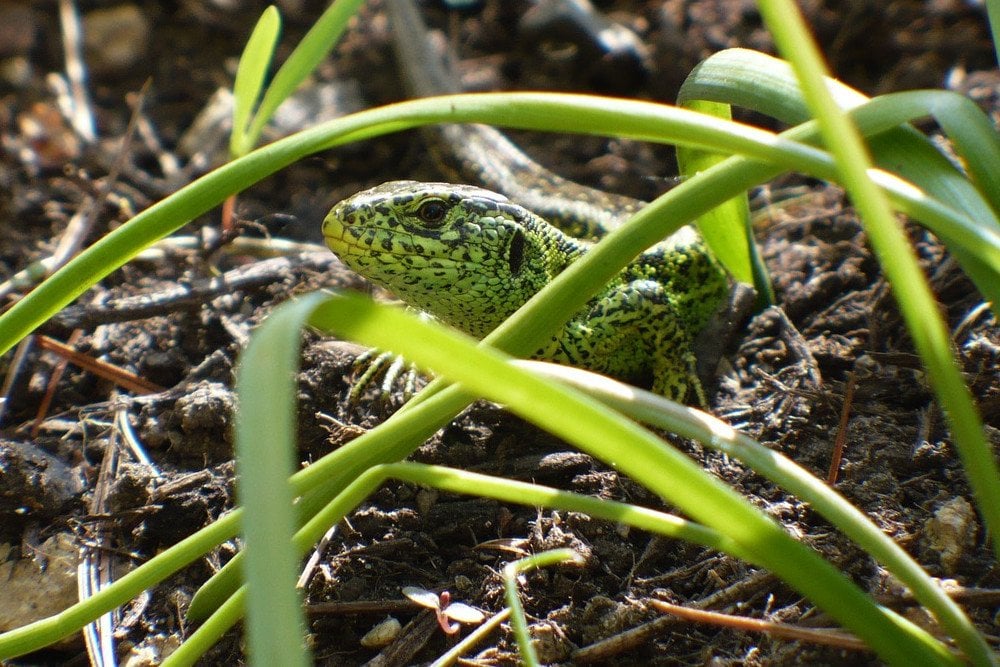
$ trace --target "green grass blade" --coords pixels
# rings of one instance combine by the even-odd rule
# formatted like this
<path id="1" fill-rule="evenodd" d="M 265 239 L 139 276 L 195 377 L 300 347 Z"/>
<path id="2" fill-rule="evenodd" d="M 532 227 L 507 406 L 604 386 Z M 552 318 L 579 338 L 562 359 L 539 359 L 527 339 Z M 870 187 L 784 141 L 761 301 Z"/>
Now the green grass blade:
<path id="1" fill-rule="evenodd" d="M 396 336 L 404 338 L 418 349 L 425 350 L 432 349 L 439 352 L 438 358 L 450 359 L 459 368 L 476 368 L 481 370 L 477 375 L 482 381 L 486 378 L 494 378 L 506 387 L 517 387 L 517 381 L 515 377 L 496 378 L 496 369 L 491 369 L 469 359 L 455 356 L 456 352 L 450 345 L 450 341 L 464 338 L 452 333 L 443 333 L 441 338 L 425 339 L 420 331 L 404 326 L 405 316 L 391 311 L 385 314 L 404 318 L 398 321 L 390 320 L 370 322 L 369 327 L 384 332 L 396 332 Z M 398 469 L 389 468 L 398 476 L 417 482 L 427 483 L 452 490 L 474 493 L 485 492 L 490 486 L 484 478 L 477 476 L 466 476 L 463 480 L 463 473 L 458 472 L 444 473 L 440 471 L 426 471 L 420 467 L 400 466 Z M 370 479 L 361 484 L 352 492 L 342 494 L 332 506 L 334 510 L 326 516 L 318 515 L 311 521 L 309 529 L 303 529 L 296 537 L 296 543 L 302 548 L 309 544 L 330 525 L 362 500 L 365 495 L 371 492 L 374 485 L 380 483 L 385 475 L 380 472 L 375 480 Z M 259 376 L 261 381 L 248 385 L 247 389 L 271 396 L 276 392 L 286 391 L 291 395 L 295 386 L 287 379 L 282 383 L 282 379 L 293 377 L 287 368 L 275 368 L 272 374 Z M 313 325 L 322 325 L 324 320 L 328 323 L 333 321 L 358 323 L 372 316 L 364 310 L 322 307 L 313 320 Z M 526 488 L 531 485 L 506 484 L 502 481 L 496 480 L 492 484 L 503 489 L 508 494 L 513 493 L 519 497 L 518 502 L 536 502 L 547 505 L 551 502 L 558 505 L 562 503 L 550 498 L 538 497 L 532 498 Z M 372 309 L 374 313 L 387 309 L 369 304 L 359 297 L 331 297 L 331 303 L 338 306 L 350 302 L 366 309 Z M 281 319 L 289 312 L 311 308 L 314 302 L 297 302 L 282 307 L 273 317 Z M 582 511 L 590 511 L 599 516 L 621 519 L 613 513 L 622 510 L 609 507 L 602 512 L 591 507 L 578 505 L 573 508 Z M 577 409 L 548 407 L 549 414 L 571 414 L 575 417 L 568 423 L 576 423 L 582 413 Z M 422 475 L 435 473 L 439 476 L 451 474 L 451 486 L 447 487 Z M 747 554 L 742 551 L 747 546 L 743 544 L 736 549 L 727 549 L 749 558 L 752 562 L 758 562 L 761 556 L 758 551 Z M 677 484 L 670 480 L 671 475 L 661 468 L 661 474 L 664 478 L 665 486 L 669 488 Z M 396 337 L 391 345 L 409 355 L 410 351 L 398 346 L 402 341 Z M 600 504 L 598 500 L 579 498 L 575 502 L 582 503 Z M 606 459 L 607 452 L 590 451 L 596 455 Z M 715 513 L 720 516 L 724 516 L 728 513 L 721 509 Z M 590 433 L 589 426 L 583 426 L 583 433 Z M 545 493 L 545 489 L 532 489 L 536 493 Z M 272 345 L 281 345 L 280 341 L 274 339 Z M 265 329 L 270 325 L 270 321 L 261 327 Z M 522 396 L 522 400 L 538 400 L 538 398 L 528 399 Z M 403 470 L 409 470 L 411 474 L 403 474 Z M 375 470 L 365 475 L 376 475 Z M 566 438 L 567 433 L 558 433 Z M 628 464 L 623 464 L 623 468 L 628 468 Z M 774 554 L 773 548 L 767 551 Z M 463 343 L 468 347 L 472 343 Z M 524 390 L 511 389 L 515 392 Z M 565 502 L 565 497 L 558 500 Z M 315 473 L 322 475 L 325 471 Z M 634 449 L 631 454 L 636 455 Z M 691 502 L 704 502 L 696 500 Z"/>
<path id="2" fill-rule="evenodd" d="M 152 588 L 171 574 L 186 566 L 219 544 L 237 534 L 239 527 L 239 513 L 234 513 L 226 516 L 153 557 L 141 566 L 119 578 L 114 584 L 101 590 L 86 600 L 70 607 L 58 614 L 0 634 L 0 660 L 5 660 L 38 650 L 74 633 L 103 614 L 129 601 L 143 591 Z"/>
<path id="3" fill-rule="evenodd" d="M 428 415 L 439 423 L 448 417 L 449 413 L 458 409 L 467 399 L 454 388 L 434 397 L 408 413 L 395 416 L 383 425 L 342 448 L 333 454 L 293 477 L 296 493 L 303 493 L 325 483 L 341 487 L 376 460 L 393 460 L 405 455 L 424 437 L 437 428 L 434 424 L 421 426 L 418 432 L 419 417 Z M 290 370 L 278 376 L 290 384 L 293 375 Z M 234 515 L 220 521 L 232 527 L 236 519 Z M 144 571 L 144 566 L 128 576 L 137 575 Z M 411 439 L 408 444 L 400 445 L 400 440 Z M 285 307 L 293 307 L 298 304 L 291 304 Z M 267 391 L 271 391 L 274 387 L 268 387 Z M 376 436 L 385 436 L 381 440 Z M 436 408 L 436 413 L 430 414 Z"/>
<path id="4" fill-rule="evenodd" d="M 690 100 L 709 100 L 753 109 L 789 124 L 801 123 L 809 119 L 810 115 L 795 77 L 788 63 L 762 53 L 741 49 L 730 49 L 713 55 L 698 65 L 685 81 L 679 94 L 679 102 L 683 104 Z M 937 199 L 960 208 L 974 220 L 987 221 L 995 228 L 998 224 L 997 215 L 968 180 L 945 159 L 926 137 L 911 127 L 899 127 L 885 132 L 871 141 L 871 151 L 880 167 L 899 174 Z M 852 109 L 865 103 L 869 98 L 833 79 L 826 79 L 831 94 L 841 108 Z M 943 91 L 924 91 L 942 95 L 956 95 Z M 928 109 L 913 118 L 931 114 L 932 110 Z"/>
<path id="5" fill-rule="evenodd" d="M 855 119 L 862 128 L 870 121 L 877 130 L 866 129 L 870 146 L 878 164 L 901 175 L 941 202 L 968 214 L 970 220 L 994 232 L 1000 231 L 1000 183 L 1000 140 L 985 114 L 969 99 L 948 91 L 912 91 L 881 96 L 868 101 L 864 95 L 836 81 L 827 80 L 830 92 L 842 107 L 858 110 Z M 789 123 L 800 122 L 809 115 L 793 73 L 786 62 L 754 51 L 731 49 L 713 55 L 695 68 L 681 89 L 680 99 L 685 102 L 701 99 L 730 103 L 759 111 Z M 951 248 L 959 262 L 979 289 L 994 306 L 994 311 L 1000 317 L 1000 285 L 995 272 L 986 267 L 974 244 L 968 247 L 954 244 L 948 235 L 935 230 Z M 910 126 L 895 127 L 925 116 L 933 116 L 952 141 L 974 180 L 970 182 L 922 135 Z M 791 135 L 812 143 L 818 141 L 818 136 L 810 133 L 811 138 L 797 134 Z"/>
<path id="6" fill-rule="evenodd" d="M 0 354 L 8 349 L 62 307 L 151 244 L 223 201 L 226 197 L 309 154 L 344 143 L 443 120 L 458 122 L 485 122 L 501 116 L 509 127 L 581 131 L 580 120 L 589 133 L 616 135 L 665 143 L 686 143 L 722 152 L 746 152 L 757 159 L 725 163 L 694 178 L 697 194 L 688 202 L 673 201 L 666 217 L 642 216 L 643 224 L 616 231 L 627 252 L 616 253 L 626 258 L 620 266 L 687 220 L 695 219 L 721 202 L 792 167 L 825 178 L 835 178 L 833 163 L 822 152 L 753 128 L 723 122 L 667 106 L 584 96 L 537 94 L 485 94 L 429 98 L 366 111 L 329 122 L 258 149 L 202 177 L 143 212 L 84 251 L 0 317 Z M 891 189 L 896 203 L 941 234 L 952 234 L 978 252 L 984 264 L 993 270 L 1000 266 L 1000 236 L 897 181 L 888 180 L 880 184 Z M 602 283 L 584 276 L 576 278 L 598 289 Z M 611 277 L 604 268 L 593 275 Z M 774 166 L 758 160 L 774 160 Z"/>
<path id="7" fill-rule="evenodd" d="M 571 549 L 564 548 L 545 551 L 507 564 L 503 569 L 504 588 L 507 605 L 511 610 L 511 624 L 514 630 L 522 660 L 530 667 L 535 667 L 540 664 L 531 642 L 524 611 L 520 603 L 517 587 L 519 575 L 530 570 L 565 563 L 584 564 L 584 558 Z"/>
<path id="8" fill-rule="evenodd" d="M 935 91 L 930 95 L 917 91 L 913 93 L 902 93 L 892 99 L 896 104 L 901 97 L 909 95 L 919 99 L 930 108 L 932 115 L 948 138 L 953 142 L 957 155 L 964 160 L 964 164 L 972 181 L 991 205 L 995 214 L 1000 215 L 1000 136 L 984 113 L 972 100 L 956 93 Z M 990 224 L 988 219 L 982 224 Z M 933 99 L 925 101 L 929 96 Z"/>
<path id="9" fill-rule="evenodd" d="M 881 96 L 867 102 L 863 94 L 830 79 L 827 85 L 840 106 L 857 109 L 856 120 L 861 128 L 869 122 L 882 128 L 868 141 L 878 164 L 900 174 L 939 200 L 966 212 L 971 220 L 995 232 L 1000 230 L 997 214 L 1000 209 L 1000 140 L 987 117 L 972 101 L 956 93 L 945 91 L 912 91 Z M 799 122 L 808 117 L 801 93 L 788 64 L 770 56 L 751 51 L 732 49 L 712 56 L 694 70 L 682 88 L 680 97 L 684 101 L 703 99 L 740 105 L 771 115 L 786 122 Z M 953 244 L 946 234 L 934 229 L 950 246 L 962 266 L 1000 315 L 1000 285 L 995 272 L 986 267 L 974 244 L 969 247 Z M 922 135 L 911 127 L 895 127 L 925 116 L 932 116 L 954 143 L 972 178 L 972 183 L 960 172 Z M 803 135 L 794 135 L 814 143 Z"/>
<path id="10" fill-rule="evenodd" d="M 1000 33 L 1000 0 L 986 0 L 985 5 L 987 9 L 991 33 L 994 46 L 995 56 L 1000 60 Z"/>
<path id="11" fill-rule="evenodd" d="M 250 660 L 259 665 L 304 665 L 312 663 L 302 643 L 306 633 L 300 597 L 296 589 L 298 554 L 292 543 L 297 521 L 292 488 L 288 480 L 294 471 L 296 403 L 294 393 L 267 391 L 275 376 L 299 365 L 301 332 L 311 305 L 321 302 L 321 294 L 301 298 L 298 308 L 285 310 L 270 326 L 259 328 L 242 356 L 243 362 L 237 375 L 239 406 L 236 424 L 237 489 L 239 505 L 244 508 L 243 533 L 246 539 L 244 576 L 251 583 L 247 596 L 247 628 Z"/>
<path id="12" fill-rule="evenodd" d="M 591 131 L 614 133 L 622 113 L 639 111 L 638 107 L 627 104 L 613 108 L 580 98 L 529 96 L 473 96 L 469 98 L 443 98 L 367 112 L 287 139 L 207 176 L 140 215 L 83 254 L 54 281 L 45 283 L 0 319 L 0 344 L 6 349 L 60 307 L 145 247 L 236 191 L 308 153 L 355 138 L 360 138 L 442 119 L 487 121 L 502 112 L 511 124 L 534 128 L 574 126 L 580 117 L 596 120 Z M 778 168 L 737 158 L 700 175 L 684 193 L 703 197 L 687 204 L 667 199 L 652 208 L 659 214 L 667 211 L 667 226 L 694 217 L 713 205 L 707 198 L 722 191 L 736 193 L 795 163 L 820 172 L 827 168 L 822 153 L 803 151 L 791 145 L 774 144 L 771 136 L 764 132 L 756 145 L 749 134 L 730 135 L 756 155 L 777 159 Z M 69 627 L 102 606 L 132 597 L 126 592 L 140 590 L 159 576 L 197 556 L 194 549 L 210 548 L 212 541 L 233 535 L 236 518 L 227 518 L 152 561 L 157 566 L 122 580 L 127 584 L 87 605 L 76 606 L 64 614 L 31 626 L 41 634 L 30 638 L 36 648 L 40 639 L 74 631 Z M 996 272 L 996 239 L 992 232 L 967 225 L 967 220 L 935 202 L 928 202 L 895 189 L 896 203 L 938 215 L 938 225 L 952 224 L 950 230 L 964 247 L 979 249 L 983 270 Z M 566 281 L 562 301 L 546 295 L 516 316 L 510 328 L 540 313 L 545 318 L 561 312 L 571 313 L 584 296 L 568 294 L 583 284 Z M 662 226 L 652 235 L 653 212 L 621 238 L 623 246 L 589 258 L 593 265 L 609 257 L 634 255 L 648 236 L 662 236 Z M 468 399 L 457 389 L 438 396 L 411 424 L 427 430 L 434 419 L 445 420 L 450 410 L 456 410 Z M 639 113 L 626 130 L 627 135 L 659 141 L 669 140 L 663 125 L 638 120 Z M 695 145 L 727 151 L 729 137 L 693 124 L 686 130 L 695 133 Z M 403 455 L 416 435 L 404 430 L 398 443 L 378 448 L 368 461 Z M 505 343 L 514 351 L 531 352 L 545 329 L 545 324 Z M 24 649 L 22 629 L 0 636 L 0 657 L 14 645 Z M 295 479 L 320 485 L 321 480 L 310 475 Z M 352 450 L 362 462 L 367 453 Z M 602 277 L 595 275 L 592 282 L 599 286 Z M 503 331 L 493 338 L 503 340 Z"/>
<path id="13" fill-rule="evenodd" d="M 311 518 L 295 535 L 294 543 L 300 554 L 306 553 L 330 527 L 340 521 L 372 494 L 387 479 L 394 478 L 451 492 L 489 498 L 523 505 L 586 513 L 591 517 L 624 524 L 675 539 L 682 539 L 749 560 L 749 555 L 732 540 L 711 529 L 666 513 L 541 486 L 436 466 L 411 463 L 375 465 L 361 473 Z M 234 599 L 243 597 L 237 589 L 238 581 L 233 579 L 228 601 L 219 589 L 215 593 L 221 597 L 202 613 L 206 623 L 185 642 L 184 648 L 189 650 L 188 642 L 195 640 L 201 653 L 239 620 L 241 608 L 234 605 Z M 275 375 L 266 378 L 268 385 L 280 393 L 289 393 L 287 384 L 280 381 L 283 376 Z M 260 369 L 247 369 L 256 375 Z M 257 363 L 249 360 L 248 365 Z"/>
<path id="14" fill-rule="evenodd" d="M 206 177 L 141 215 L 106 239 L 100 250 L 114 250 L 103 257 L 90 250 L 75 262 L 76 273 L 65 271 L 61 285 L 48 283 L 20 303 L 0 321 L 0 337 L 17 338 L 18 330 L 29 329 L 45 317 L 44 308 L 70 299 L 90 282 L 115 268 L 114 262 L 131 255 L 196 214 L 217 203 L 228 194 L 227 188 L 236 189 L 319 147 L 365 134 L 396 129 L 425 121 L 442 105 L 476 120 L 486 119 L 489 104 L 510 109 L 510 100 L 520 101 L 526 127 L 542 126 L 553 107 L 538 96 L 482 96 L 473 98 L 447 98 L 370 112 L 336 122 L 336 132 L 332 124 L 266 147 Z M 767 167 L 743 160 L 743 182 L 733 183 L 731 173 L 714 169 L 682 185 L 684 189 L 650 209 L 645 224 L 661 224 L 663 220 L 681 220 L 695 217 L 710 205 L 704 198 L 730 191 L 732 196 L 768 176 Z M 655 240 L 663 234 L 662 227 L 651 233 L 637 226 L 624 236 L 625 247 L 594 252 L 591 262 L 602 262 L 617 254 L 626 261 L 649 239 Z M 545 320 L 560 312 L 573 313 L 575 299 L 581 299 L 578 284 L 570 287 L 564 301 L 550 307 L 543 299 L 535 305 Z M 613 116 L 603 100 L 596 109 L 597 129 L 611 127 Z M 541 326 L 533 332 L 520 333 L 514 343 L 536 340 L 521 352 L 533 350 L 547 327 Z M 995 241 L 981 236 L 983 249 L 995 248 Z M 809 160 L 809 153 L 790 149 L 786 159 L 793 154 Z M 599 287 L 603 266 L 595 264 L 599 270 L 591 277 Z M 960 228 L 974 240 L 981 230 Z M 584 104 L 581 98 L 558 98 L 568 102 Z M 528 307 L 519 317 L 530 318 L 532 309 Z M 450 406 L 461 405 L 452 392 Z M 683 202 L 679 198 L 682 192 L 693 197 Z M 912 206 L 922 205 L 920 199 L 913 199 Z M 656 134 L 648 126 L 643 133 Z M 897 196 L 905 197 L 907 192 L 899 191 Z M 774 149 L 774 141 L 764 142 Z M 22 319 L 11 318 L 19 312 Z M 517 118 L 517 111 L 507 118 Z M 781 168 L 770 168 L 776 174 Z M 718 150 L 723 150 L 721 137 Z"/>
<path id="15" fill-rule="evenodd" d="M 241 617 L 246 599 L 246 587 L 243 587 L 222 603 L 214 615 L 196 628 L 172 654 L 166 657 L 162 663 L 162 667 L 187 667 L 196 665 L 199 659 L 232 627 L 236 624 Z M 267 663 L 257 662 L 252 664 L 285 664 L 279 661 L 278 663 Z"/>
<path id="16" fill-rule="evenodd" d="M 425 440 L 446 424 L 472 401 L 473 397 L 456 387 L 449 387 L 409 411 L 397 413 L 384 423 L 353 440 L 293 476 L 291 480 L 296 494 L 304 496 L 301 506 L 301 517 L 312 517 L 322 510 L 358 477 L 374 466 L 398 461 L 409 455 Z M 192 600 L 188 613 L 189 618 L 196 621 L 206 618 L 239 587 L 242 555 L 238 555 L 201 587 Z M 295 373 L 292 367 L 288 374 Z"/>
<path id="17" fill-rule="evenodd" d="M 773 304 L 775 299 L 769 275 L 754 239 L 747 196 L 744 192 L 738 197 L 731 199 L 700 217 L 697 222 L 698 228 L 709 247 L 736 280 L 753 285 L 758 294 L 757 309 Z M 690 177 L 723 161 L 725 157 L 713 152 L 678 146 L 676 152 L 680 177 Z M 685 105 L 689 109 L 731 121 L 730 105 L 698 100 L 692 100 Z"/>
<path id="18" fill-rule="evenodd" d="M 349 20 L 357 11 L 363 0 L 335 0 L 313 25 L 280 68 L 266 91 L 247 133 L 247 140 L 251 146 L 256 144 L 264 127 L 274 114 L 277 109 L 296 89 L 332 49 L 346 28 Z"/>
<path id="19" fill-rule="evenodd" d="M 396 463 L 378 466 L 371 471 L 379 471 L 377 484 L 370 484 L 360 497 L 365 497 L 385 479 L 393 478 L 431 487 L 445 492 L 465 494 L 533 507 L 540 507 L 587 514 L 591 517 L 624 524 L 674 539 L 684 540 L 739 557 L 752 563 L 750 554 L 730 538 L 712 529 L 667 513 L 625 503 L 597 498 L 531 483 L 523 482 L 439 466 L 413 463 Z"/>
<path id="20" fill-rule="evenodd" d="M 261 96 L 266 76 L 271 62 L 281 29 L 281 21 L 279 11 L 273 5 L 265 9 L 253 30 L 245 46 L 239 62 L 233 88 L 234 103 L 233 108 L 233 124 L 230 139 L 230 157 L 240 157 L 252 148 L 257 138 L 251 139 L 247 133 L 249 121 L 254 108 Z"/>

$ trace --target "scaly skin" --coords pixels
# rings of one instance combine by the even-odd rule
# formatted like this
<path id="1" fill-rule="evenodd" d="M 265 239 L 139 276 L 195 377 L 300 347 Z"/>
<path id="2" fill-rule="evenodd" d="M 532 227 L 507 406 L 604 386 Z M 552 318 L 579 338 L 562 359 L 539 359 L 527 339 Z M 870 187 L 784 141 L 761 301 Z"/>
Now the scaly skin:
<path id="1" fill-rule="evenodd" d="M 490 191 L 466 185 L 396 181 L 363 191 L 337 204 L 322 223 L 327 245 L 348 267 L 394 293 L 406 303 L 476 337 L 484 337 L 575 260 L 585 255 L 591 243 L 570 237 L 531 212 Z M 694 231 L 687 227 L 639 256 L 621 272 L 618 278 L 590 300 L 534 357 L 589 369 L 629 381 L 652 382 L 653 391 L 679 401 L 693 398 L 704 404 L 690 342 L 728 295 L 728 284 L 724 272 Z"/>

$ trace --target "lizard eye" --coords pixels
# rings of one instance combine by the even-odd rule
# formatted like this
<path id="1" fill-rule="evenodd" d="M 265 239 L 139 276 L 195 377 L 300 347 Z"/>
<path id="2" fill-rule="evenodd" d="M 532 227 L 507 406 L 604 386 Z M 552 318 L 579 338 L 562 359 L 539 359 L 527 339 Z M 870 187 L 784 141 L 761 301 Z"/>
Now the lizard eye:
<path id="1" fill-rule="evenodd" d="M 422 222 L 431 226 L 435 226 L 442 223 L 447 213 L 448 207 L 445 203 L 439 200 L 430 200 L 421 204 L 417 210 L 417 215 Z"/>

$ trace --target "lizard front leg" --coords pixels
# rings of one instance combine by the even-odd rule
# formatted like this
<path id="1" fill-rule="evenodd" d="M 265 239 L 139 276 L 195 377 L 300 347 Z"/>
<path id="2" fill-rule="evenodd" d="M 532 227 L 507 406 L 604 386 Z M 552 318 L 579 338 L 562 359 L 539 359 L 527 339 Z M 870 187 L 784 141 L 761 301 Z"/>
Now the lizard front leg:
<path id="1" fill-rule="evenodd" d="M 538 356 L 562 363 L 577 365 L 622 379 L 639 380 L 652 378 L 652 391 L 679 402 L 695 398 L 701 406 L 707 402 L 696 372 L 696 362 L 691 343 L 691 334 L 664 286 L 655 280 L 634 280 L 612 286 L 591 301 Z"/>

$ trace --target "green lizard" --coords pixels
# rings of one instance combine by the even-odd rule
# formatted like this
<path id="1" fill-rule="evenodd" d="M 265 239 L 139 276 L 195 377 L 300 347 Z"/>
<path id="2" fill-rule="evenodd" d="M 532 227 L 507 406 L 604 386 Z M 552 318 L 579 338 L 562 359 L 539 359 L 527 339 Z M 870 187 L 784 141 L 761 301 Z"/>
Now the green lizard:
<path id="1" fill-rule="evenodd" d="M 349 267 L 416 308 L 475 337 L 483 337 L 589 249 L 591 243 L 567 235 L 538 216 L 490 191 L 466 185 L 396 181 L 363 191 L 335 205 L 322 224 L 327 245 Z M 696 372 L 692 340 L 725 301 L 729 291 L 726 274 L 692 228 L 684 228 L 632 261 L 609 286 L 596 295 L 534 357 L 577 366 L 632 381 L 651 381 L 653 391 L 676 400 L 694 399 L 706 403 Z"/>

